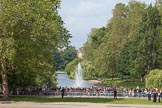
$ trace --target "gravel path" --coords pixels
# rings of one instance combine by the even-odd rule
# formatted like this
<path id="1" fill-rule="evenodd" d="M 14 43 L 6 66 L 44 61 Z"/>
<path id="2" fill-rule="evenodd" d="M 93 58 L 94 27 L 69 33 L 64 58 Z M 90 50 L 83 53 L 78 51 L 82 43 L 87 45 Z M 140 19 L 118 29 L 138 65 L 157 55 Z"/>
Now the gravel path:
<path id="1" fill-rule="evenodd" d="M 69 103 L 57 102 L 53 103 L 55 102 L 49 103 L 42 103 L 26 102 L 0 102 L 0 108 L 162 108 L 162 106 L 160 105 L 137 105 L 121 104 L 106 104 L 104 103 L 105 104 L 99 103 Z"/>

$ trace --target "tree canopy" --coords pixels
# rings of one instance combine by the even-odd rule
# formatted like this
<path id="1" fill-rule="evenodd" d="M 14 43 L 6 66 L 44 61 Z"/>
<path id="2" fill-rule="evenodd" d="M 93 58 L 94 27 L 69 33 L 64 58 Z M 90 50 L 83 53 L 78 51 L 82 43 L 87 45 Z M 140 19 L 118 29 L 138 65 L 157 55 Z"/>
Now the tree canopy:
<path id="1" fill-rule="evenodd" d="M 2 84 L 4 92 L 4 100 L 8 99 L 8 84 L 11 89 L 13 89 L 17 86 L 18 87 L 25 87 L 37 85 L 53 85 L 56 83 L 55 76 L 55 69 L 54 64 L 55 64 L 54 60 L 53 55 L 58 48 L 62 48 L 68 45 L 69 39 L 71 36 L 68 31 L 63 25 L 63 22 L 57 11 L 60 5 L 60 0 L 20 0 L 1 0 L 0 3 L 0 45 L 0 58 L 1 58 L 0 62 L 1 66 L 0 68 L 2 79 Z"/>
<path id="2" fill-rule="evenodd" d="M 119 77 L 123 79 L 125 76 L 130 78 L 133 80 L 139 80 L 143 81 L 148 73 L 153 69 L 161 69 L 162 67 L 162 28 L 161 23 L 162 19 L 161 14 L 162 2 L 159 0 L 156 1 L 155 5 L 150 4 L 150 5 L 145 4 L 138 1 L 133 0 L 126 4 L 120 3 L 116 4 L 116 5 L 112 11 L 113 15 L 111 19 L 108 22 L 105 27 L 97 28 L 93 28 L 88 35 L 88 39 L 81 49 L 81 51 L 83 54 L 83 58 L 81 61 L 82 67 L 83 65 L 83 70 L 85 77 L 92 78 L 99 78 L 97 77 L 110 78 Z"/>

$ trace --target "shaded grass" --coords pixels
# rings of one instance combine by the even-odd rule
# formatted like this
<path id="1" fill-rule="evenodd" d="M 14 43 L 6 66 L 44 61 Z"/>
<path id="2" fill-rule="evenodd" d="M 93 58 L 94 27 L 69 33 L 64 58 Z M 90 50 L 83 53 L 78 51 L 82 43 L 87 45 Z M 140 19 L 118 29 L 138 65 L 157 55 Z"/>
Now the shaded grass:
<path id="1" fill-rule="evenodd" d="M 10 101 L 14 101 L 18 102 L 22 101 L 31 102 L 82 102 L 97 103 L 104 103 L 119 104 L 151 104 L 162 105 L 162 103 L 154 103 L 151 101 L 149 101 L 146 99 L 125 98 L 114 99 L 110 98 L 86 98 L 72 97 L 74 98 L 70 97 L 66 97 L 62 99 L 63 98 L 57 97 L 12 97 L 11 96 Z M 2 98 L 0 98 L 0 101 L 2 101 Z"/>

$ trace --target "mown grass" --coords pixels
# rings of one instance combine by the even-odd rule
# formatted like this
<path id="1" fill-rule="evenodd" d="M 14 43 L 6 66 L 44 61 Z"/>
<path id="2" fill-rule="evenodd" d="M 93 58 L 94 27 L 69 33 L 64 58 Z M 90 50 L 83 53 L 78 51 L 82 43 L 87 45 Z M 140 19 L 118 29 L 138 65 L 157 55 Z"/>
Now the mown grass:
<path id="1" fill-rule="evenodd" d="M 96 103 L 103 103 L 118 104 L 151 104 L 162 105 L 162 101 L 161 103 L 156 102 L 156 103 L 151 102 L 153 101 L 148 101 L 147 99 L 131 98 L 120 98 L 116 99 L 110 98 L 91 98 L 75 97 L 64 97 L 66 98 L 54 97 L 51 98 L 47 97 L 12 97 L 11 96 L 10 101 L 14 101 L 18 102 L 22 101 L 31 102 L 42 102 L 40 103 L 45 102 L 81 102 Z M 0 98 L 0 101 L 2 101 L 2 98 Z"/>

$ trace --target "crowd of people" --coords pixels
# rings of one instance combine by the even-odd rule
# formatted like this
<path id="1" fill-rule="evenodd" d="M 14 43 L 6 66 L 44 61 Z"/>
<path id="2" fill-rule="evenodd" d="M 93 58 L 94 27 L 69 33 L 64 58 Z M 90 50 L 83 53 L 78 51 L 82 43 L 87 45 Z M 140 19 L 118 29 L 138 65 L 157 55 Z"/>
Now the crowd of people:
<path id="1" fill-rule="evenodd" d="M 147 97 L 149 101 L 150 100 L 153 100 L 155 103 L 158 99 L 159 103 L 162 98 L 162 91 L 161 89 L 153 88 L 155 89 L 143 88 L 138 88 L 140 87 L 132 88 L 114 87 L 92 87 L 88 88 L 72 87 L 50 87 L 44 86 L 46 87 L 38 87 L 22 88 L 18 88 L 14 91 L 10 91 L 10 95 L 31 95 L 44 96 L 48 95 L 57 96 L 62 96 L 62 99 L 65 96 L 111 96 L 117 99 L 117 97 Z"/>
<path id="2" fill-rule="evenodd" d="M 44 86 L 46 87 L 38 87 L 22 88 L 18 88 L 14 91 L 10 91 L 10 94 L 13 95 L 36 95 L 40 96 L 45 95 L 50 95 L 57 96 L 62 95 L 62 97 L 67 96 L 114 96 L 114 98 L 121 97 L 148 97 L 148 100 L 151 100 L 151 98 L 158 98 L 156 97 L 162 98 L 162 91 L 161 89 L 153 88 L 155 89 L 143 88 L 138 88 L 140 87 L 132 88 L 114 87 L 92 87 L 88 88 L 72 87 L 50 87 Z"/>

